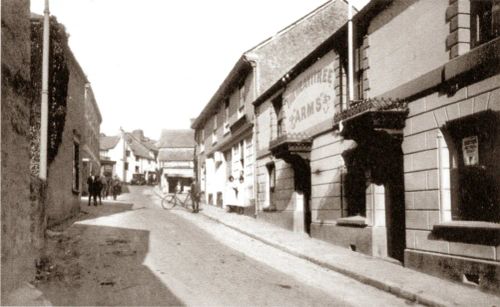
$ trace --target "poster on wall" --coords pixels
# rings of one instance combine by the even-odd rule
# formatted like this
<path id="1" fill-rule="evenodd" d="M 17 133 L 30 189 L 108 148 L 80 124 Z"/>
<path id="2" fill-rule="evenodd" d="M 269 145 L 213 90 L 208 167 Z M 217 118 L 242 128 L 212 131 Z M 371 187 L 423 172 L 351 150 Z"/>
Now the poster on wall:
<path id="1" fill-rule="evenodd" d="M 285 106 L 286 126 L 287 131 L 295 133 L 306 131 L 319 123 L 332 120 L 334 113 L 334 105 L 335 97 L 334 84 L 335 80 L 334 67 L 334 54 L 332 50 L 320 59 L 290 83 L 283 94 L 283 105 Z"/>
<path id="2" fill-rule="evenodd" d="M 462 147 L 464 160 L 464 164 L 467 166 L 471 166 L 479 164 L 478 146 L 478 140 L 477 136 L 469 136 L 471 137 L 467 137 L 462 140 Z"/>

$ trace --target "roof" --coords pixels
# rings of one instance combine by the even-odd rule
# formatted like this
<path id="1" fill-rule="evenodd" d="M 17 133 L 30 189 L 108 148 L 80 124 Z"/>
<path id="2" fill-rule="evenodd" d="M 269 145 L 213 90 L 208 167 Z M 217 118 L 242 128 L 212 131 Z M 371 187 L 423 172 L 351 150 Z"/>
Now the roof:
<path id="1" fill-rule="evenodd" d="M 190 129 L 163 129 L 161 133 L 160 139 L 156 146 L 159 148 L 194 148 L 195 144 L 194 135 L 194 131 Z"/>
<path id="2" fill-rule="evenodd" d="M 114 148 L 118 143 L 120 139 L 120 136 L 109 136 L 101 135 L 99 139 L 99 144 L 100 150 L 109 150 Z"/>
<path id="3" fill-rule="evenodd" d="M 143 144 L 136 138 L 130 133 L 125 133 L 125 136 L 128 144 L 133 153 L 136 157 L 140 157 L 148 159 L 153 159 L 153 157 L 151 157 L 150 152 L 151 150 Z"/>
<path id="4" fill-rule="evenodd" d="M 159 161 L 192 161 L 194 157 L 194 148 L 188 148 L 190 149 L 184 148 L 165 148 L 160 150 L 158 158 Z"/>
<path id="5" fill-rule="evenodd" d="M 282 77 L 281 76 L 334 32 L 347 20 L 347 2 L 340 0 L 330 0 L 269 38 L 245 52 L 236 63 L 210 100 L 191 125 L 192 129 L 197 129 L 212 115 L 216 112 L 218 104 L 229 92 L 237 84 L 256 66 L 257 79 L 256 90 L 259 95 Z"/>
<path id="6" fill-rule="evenodd" d="M 293 67 L 285 73 L 272 85 L 259 96 L 253 103 L 256 107 L 261 104 L 282 88 L 288 83 L 294 79 L 312 65 L 320 58 L 330 51 L 337 45 L 342 45 L 347 33 L 347 22 L 322 43 L 300 61 Z M 353 16 L 353 23 L 358 24 L 365 24 L 376 14 L 392 2 L 392 0 L 371 0 L 363 9 Z"/>

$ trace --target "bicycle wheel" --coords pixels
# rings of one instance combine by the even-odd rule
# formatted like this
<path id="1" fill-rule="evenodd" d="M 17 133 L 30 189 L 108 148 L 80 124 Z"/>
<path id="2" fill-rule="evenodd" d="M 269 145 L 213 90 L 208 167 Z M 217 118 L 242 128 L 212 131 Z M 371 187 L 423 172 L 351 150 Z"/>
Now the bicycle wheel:
<path id="1" fill-rule="evenodd" d="M 190 195 L 189 192 L 186 196 L 186 197 L 182 203 L 184 207 L 184 208 L 189 209 L 192 207 L 192 204 Z"/>
<path id="2" fill-rule="evenodd" d="M 167 196 L 162 198 L 161 203 L 162 208 L 165 209 L 172 209 L 176 204 L 175 197 L 171 196 L 172 195 L 167 195 Z"/>

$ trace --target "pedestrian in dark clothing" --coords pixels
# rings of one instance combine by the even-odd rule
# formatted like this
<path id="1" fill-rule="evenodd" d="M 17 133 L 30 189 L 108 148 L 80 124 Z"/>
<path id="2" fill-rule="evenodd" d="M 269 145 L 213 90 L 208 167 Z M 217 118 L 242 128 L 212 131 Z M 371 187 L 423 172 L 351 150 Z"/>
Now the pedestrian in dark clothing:
<path id="1" fill-rule="evenodd" d="M 102 179 L 98 174 L 95 178 L 95 192 L 94 190 L 95 195 L 94 197 L 95 203 L 97 203 L 96 198 L 97 196 L 99 199 L 99 205 L 102 205 L 102 199 L 101 195 L 103 188 L 103 184 Z"/>
<path id="2" fill-rule="evenodd" d="M 193 212 L 194 213 L 195 213 L 199 212 L 200 192 L 200 188 L 198 184 L 196 179 L 194 179 L 191 185 L 190 190 L 190 194 L 192 202 Z"/>
<path id="3" fill-rule="evenodd" d="M 97 185 L 98 178 L 96 176 L 92 175 L 88 177 L 87 182 L 89 197 L 88 202 L 88 206 L 92 205 L 91 204 L 91 200 L 93 197 L 94 201 L 94 206 L 97 206 L 97 201 L 96 197 L 97 197 L 96 193 Z"/>
<path id="4" fill-rule="evenodd" d="M 121 188 L 120 179 L 115 175 L 111 182 L 111 190 L 113 195 L 113 199 L 116 200 L 117 196 L 120 192 Z"/>

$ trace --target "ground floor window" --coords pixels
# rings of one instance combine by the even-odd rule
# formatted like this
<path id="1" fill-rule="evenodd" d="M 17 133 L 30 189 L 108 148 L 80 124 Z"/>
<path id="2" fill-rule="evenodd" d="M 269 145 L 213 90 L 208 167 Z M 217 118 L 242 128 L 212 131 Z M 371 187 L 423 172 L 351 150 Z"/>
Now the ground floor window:
<path id="1" fill-rule="evenodd" d="M 453 220 L 482 221 L 500 223 L 500 167 L 498 163 L 498 154 L 500 150 L 500 141 L 498 135 L 498 114 L 491 111 L 485 111 L 448 122 L 442 130 L 449 153 L 451 212 Z"/>

